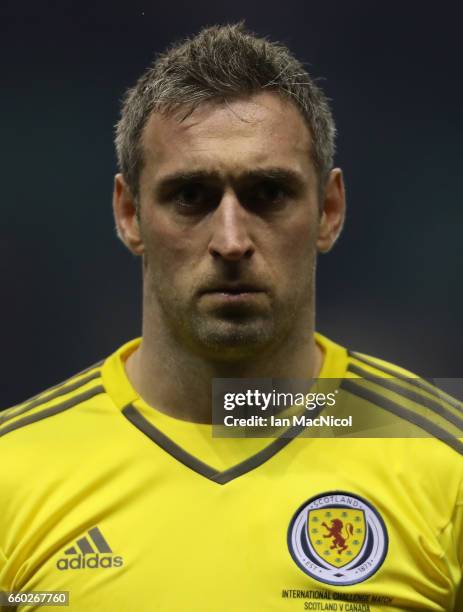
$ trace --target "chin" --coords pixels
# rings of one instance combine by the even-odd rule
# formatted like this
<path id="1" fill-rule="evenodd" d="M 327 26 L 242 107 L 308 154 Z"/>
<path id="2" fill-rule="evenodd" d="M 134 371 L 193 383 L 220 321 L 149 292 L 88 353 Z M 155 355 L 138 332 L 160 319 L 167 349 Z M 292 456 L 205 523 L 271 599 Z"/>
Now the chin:
<path id="1" fill-rule="evenodd" d="M 213 354 L 216 359 L 219 358 L 227 360 L 231 358 L 235 359 L 249 357 L 261 351 L 272 344 L 273 336 L 273 327 L 267 320 L 264 325 L 262 321 L 246 322 L 222 322 L 203 324 L 196 328 L 194 334 L 197 343 L 203 347 L 207 353 Z"/>

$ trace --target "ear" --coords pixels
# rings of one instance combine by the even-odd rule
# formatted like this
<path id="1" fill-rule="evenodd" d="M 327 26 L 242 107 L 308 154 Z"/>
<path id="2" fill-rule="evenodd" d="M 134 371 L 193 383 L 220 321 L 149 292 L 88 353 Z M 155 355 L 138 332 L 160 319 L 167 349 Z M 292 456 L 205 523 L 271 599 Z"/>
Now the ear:
<path id="1" fill-rule="evenodd" d="M 319 252 L 324 253 L 328 252 L 334 245 L 342 229 L 345 217 L 345 190 L 342 172 L 338 167 L 331 170 L 325 187 L 317 240 L 317 248 Z"/>
<path id="2" fill-rule="evenodd" d="M 113 210 L 118 237 L 134 255 L 142 255 L 144 251 L 144 247 L 140 232 L 139 220 L 137 212 L 137 206 L 134 198 L 122 174 L 116 174 L 114 179 L 113 202 Z"/>

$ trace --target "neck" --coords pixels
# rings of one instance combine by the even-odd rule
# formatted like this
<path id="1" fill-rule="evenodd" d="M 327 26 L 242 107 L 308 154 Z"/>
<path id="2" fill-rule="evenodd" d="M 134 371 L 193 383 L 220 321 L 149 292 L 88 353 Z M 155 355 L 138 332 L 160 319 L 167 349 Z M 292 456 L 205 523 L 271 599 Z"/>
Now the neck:
<path id="1" fill-rule="evenodd" d="M 228 362 L 208 359 L 198 355 L 176 341 L 168 334 L 153 331 L 166 328 L 161 325 L 150 325 L 148 320 L 144 322 L 141 346 L 127 359 L 126 369 L 129 380 L 137 392 L 148 404 L 170 416 L 191 422 L 204 423 L 211 423 L 211 391 L 213 378 L 266 378 L 303 379 L 317 377 L 321 369 L 323 358 L 322 352 L 314 340 L 314 326 L 304 318 L 304 330 L 293 328 L 291 335 L 275 348 L 239 362 Z"/>

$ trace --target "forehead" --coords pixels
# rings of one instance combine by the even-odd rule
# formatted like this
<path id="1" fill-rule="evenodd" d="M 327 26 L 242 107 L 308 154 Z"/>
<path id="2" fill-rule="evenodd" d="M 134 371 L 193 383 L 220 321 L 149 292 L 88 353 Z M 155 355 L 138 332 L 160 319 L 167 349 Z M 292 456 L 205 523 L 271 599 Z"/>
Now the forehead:
<path id="1" fill-rule="evenodd" d="M 142 136 L 144 163 L 142 175 L 147 175 L 154 180 L 174 172 L 202 170 L 223 175 L 236 175 L 259 167 L 274 166 L 291 169 L 304 174 L 314 172 L 310 156 L 312 143 L 310 131 L 301 114 L 293 103 L 273 93 L 267 92 L 228 102 L 209 102 L 201 105 L 184 120 L 180 111 L 171 115 L 153 113 L 145 126 Z"/>

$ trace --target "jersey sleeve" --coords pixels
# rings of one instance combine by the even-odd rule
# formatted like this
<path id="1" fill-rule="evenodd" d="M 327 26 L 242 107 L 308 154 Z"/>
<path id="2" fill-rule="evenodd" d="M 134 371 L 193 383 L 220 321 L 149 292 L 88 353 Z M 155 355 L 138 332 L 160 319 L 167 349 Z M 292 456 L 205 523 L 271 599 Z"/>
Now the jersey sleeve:
<path id="1" fill-rule="evenodd" d="M 2 510 L 0 522 L 0 592 L 11 590 L 10 579 L 8 569 L 8 558 L 6 553 L 8 537 L 9 509 L 7 504 L 9 496 L 8 492 L 10 488 L 9 483 L 10 479 L 5 477 L 5 469 L 0 471 L 0 506 Z M 2 463 L 4 467 L 8 460 L 3 453 L 0 453 L 2 457 Z M 6 610 L 0 603 L 0 610 Z"/>
<path id="2" fill-rule="evenodd" d="M 6 570 L 7 560 L 3 550 L 0 546 L 0 592 L 8 591 L 9 590 L 6 577 Z M 0 603 L 0 611 L 7 610 Z"/>
<path id="3" fill-rule="evenodd" d="M 463 481 L 460 486 L 459 495 L 456 502 L 455 509 L 452 522 L 453 526 L 452 535 L 454 550 L 456 549 L 456 555 L 458 566 L 454 568 L 454 572 L 459 573 L 459 586 L 456 593 L 455 603 L 453 609 L 454 612 L 458 612 L 463 609 L 463 582 L 462 578 L 463 572 Z"/>
<path id="4" fill-rule="evenodd" d="M 459 562 L 460 568 L 463 572 L 463 482 L 460 488 L 459 498 L 456 503 L 455 513 L 454 520 L 454 530 L 456 542 L 458 558 Z M 463 591 L 462 594 L 463 597 Z"/>

